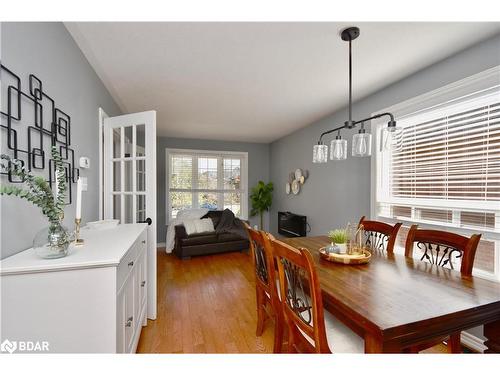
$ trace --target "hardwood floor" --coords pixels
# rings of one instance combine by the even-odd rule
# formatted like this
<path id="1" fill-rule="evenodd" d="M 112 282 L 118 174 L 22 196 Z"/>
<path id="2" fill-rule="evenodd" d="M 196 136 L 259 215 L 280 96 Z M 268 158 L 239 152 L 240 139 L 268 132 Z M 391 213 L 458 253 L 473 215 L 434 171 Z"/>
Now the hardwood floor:
<path id="1" fill-rule="evenodd" d="M 167 255 L 162 248 L 158 253 L 158 312 L 156 321 L 148 321 L 148 326 L 143 328 L 137 352 L 142 353 L 271 353 L 273 346 L 273 335 L 274 329 L 272 320 L 267 320 L 264 334 L 260 337 L 255 337 L 256 321 L 256 309 L 255 286 L 251 260 L 248 254 L 239 252 L 197 257 L 183 261 L 172 255 Z"/>
<path id="2" fill-rule="evenodd" d="M 187 260 L 180 260 L 172 255 L 167 255 L 163 249 L 159 249 L 157 263 L 158 308 L 156 321 L 148 321 L 147 327 L 143 327 L 137 351 L 139 353 L 272 353 L 274 325 L 273 320 L 267 319 L 264 332 L 260 338 L 255 336 L 257 320 L 254 276 L 250 255 L 239 252 L 197 257 Z M 442 345 L 427 350 L 426 353 L 446 353 L 446 347 Z"/>

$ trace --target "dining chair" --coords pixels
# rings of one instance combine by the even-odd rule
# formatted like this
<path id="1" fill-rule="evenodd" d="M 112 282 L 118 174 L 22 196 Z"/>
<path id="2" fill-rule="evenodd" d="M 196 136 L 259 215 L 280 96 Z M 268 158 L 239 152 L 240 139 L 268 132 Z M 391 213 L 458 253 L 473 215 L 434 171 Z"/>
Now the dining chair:
<path id="1" fill-rule="evenodd" d="M 372 250 L 385 251 L 388 253 L 393 253 L 394 247 L 398 232 L 402 224 L 397 222 L 394 226 L 383 222 L 366 220 L 364 215 L 359 222 L 359 226 L 363 225 L 365 232 L 365 245 L 369 246 Z"/>
<path id="2" fill-rule="evenodd" d="M 331 353 L 330 346 L 333 346 L 334 352 L 357 353 L 362 353 L 364 349 L 363 339 L 337 320 L 323 308 L 321 290 L 312 255 L 308 250 L 303 248 L 297 249 L 273 238 L 271 242 L 273 249 L 273 254 L 277 261 L 279 279 L 281 302 L 283 313 L 288 329 L 288 339 L 287 348 L 289 353 Z"/>
<path id="3" fill-rule="evenodd" d="M 481 236 L 480 234 L 475 234 L 470 237 L 467 237 L 446 231 L 422 229 L 418 229 L 418 225 L 412 225 L 408 233 L 405 248 L 405 256 L 413 258 L 414 256 L 415 246 L 420 252 L 419 257 L 421 261 L 425 261 L 438 266 L 453 269 L 456 267 L 456 262 L 460 261 L 460 271 L 463 276 L 471 276 L 476 252 Z M 440 338 L 418 346 L 409 348 L 409 352 L 419 352 L 447 340 L 448 352 L 453 353 L 462 353 L 460 337 L 461 333 L 457 332 L 447 337 Z"/>
<path id="4" fill-rule="evenodd" d="M 264 330 L 265 322 L 268 318 L 274 319 L 275 324 L 273 353 L 280 353 L 282 348 L 283 340 L 283 317 L 281 305 L 278 295 L 276 270 L 272 253 L 272 247 L 266 244 L 265 240 L 269 241 L 273 237 L 265 232 L 255 230 L 245 223 L 250 242 L 250 246 L 256 279 L 257 324 L 256 335 L 261 336 Z"/>

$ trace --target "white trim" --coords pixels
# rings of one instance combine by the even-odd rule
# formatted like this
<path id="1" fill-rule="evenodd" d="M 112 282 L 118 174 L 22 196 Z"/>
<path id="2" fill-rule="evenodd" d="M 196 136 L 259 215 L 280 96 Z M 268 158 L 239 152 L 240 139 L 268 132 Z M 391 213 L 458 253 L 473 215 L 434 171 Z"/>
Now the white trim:
<path id="1" fill-rule="evenodd" d="M 435 106 L 446 105 L 450 102 L 463 98 L 467 98 L 478 93 L 482 93 L 491 88 L 500 86 L 500 65 L 499 65 L 447 85 L 385 108 L 375 113 L 391 112 L 396 117 L 396 121 L 400 117 L 410 115 L 421 110 L 428 110 Z"/>
<path id="2" fill-rule="evenodd" d="M 99 214 L 99 220 L 103 220 L 104 216 L 104 204 L 103 193 L 104 195 L 103 187 L 104 183 L 103 174 L 103 165 L 104 161 L 103 156 L 103 151 L 104 145 L 103 143 L 104 119 L 109 117 L 103 109 L 99 106 L 98 113 L 98 120 L 99 124 L 98 128 L 99 134 L 98 133 L 99 155 Z"/>
<path id="3" fill-rule="evenodd" d="M 166 196 L 166 205 L 165 209 L 167 226 L 171 218 L 170 201 L 169 186 L 170 188 L 170 154 L 184 154 L 187 156 L 215 156 L 222 156 L 226 155 L 231 156 L 236 156 L 240 157 L 242 162 L 241 167 L 241 187 L 239 190 L 241 194 L 241 213 L 240 217 L 246 221 L 248 218 L 248 152 L 236 151 L 199 150 L 191 149 L 165 148 L 165 182 L 166 186 L 165 190 Z M 205 191 L 222 192 L 222 189 L 186 189 L 187 192 Z M 193 166 L 193 170 L 197 170 L 197 158 L 194 158 Z M 193 179 L 197 179 L 197 173 L 194 173 Z M 182 191 L 185 189 L 174 189 L 177 191 Z M 197 186 L 197 181 L 193 181 L 195 186 Z M 195 201 L 193 196 L 193 205 Z"/>
<path id="4" fill-rule="evenodd" d="M 484 351 L 488 349 L 483 340 L 467 332 L 463 331 L 461 333 L 461 343 L 465 346 L 471 349 L 480 353 L 484 353 Z"/>
<path id="5" fill-rule="evenodd" d="M 204 154 L 209 155 L 237 155 L 244 156 L 248 157 L 248 152 L 236 151 L 228 151 L 206 150 L 188 149 L 166 148 L 166 152 L 173 153 L 178 153 L 182 154 L 185 153 L 185 154 L 190 156 L 193 154 L 200 154 L 202 157 Z"/>
<path id="6" fill-rule="evenodd" d="M 157 261 L 156 257 L 157 229 L 157 207 L 156 203 L 157 189 L 156 176 L 157 172 L 156 143 L 156 111 L 146 111 L 112 117 L 104 119 L 104 141 L 106 146 L 104 150 L 104 199 L 105 207 L 104 218 L 113 218 L 113 200 L 112 171 L 111 164 L 115 158 L 113 158 L 113 131 L 118 128 L 120 132 L 120 154 L 121 182 L 120 191 L 116 191 L 121 200 L 121 223 L 124 223 L 125 213 L 125 196 L 132 197 L 132 205 L 135 209 L 134 202 L 137 195 L 146 195 L 146 216 L 152 219 L 153 225 L 148 226 L 147 235 L 148 253 L 147 260 L 148 264 L 147 269 L 148 286 L 147 295 L 148 300 L 147 319 L 156 319 L 157 310 L 156 297 L 157 293 L 156 286 L 156 277 Z M 124 128 L 137 126 L 144 125 L 145 133 L 146 166 L 145 164 L 146 182 L 145 191 L 137 192 L 133 177 L 131 191 L 125 193 L 125 178 L 124 167 L 125 161 L 136 163 L 136 160 L 144 160 L 143 156 L 138 159 L 135 155 L 125 158 L 125 143 Z M 132 222 L 137 221 L 136 212 L 132 212 Z M 132 167 L 132 172 L 136 171 Z M 132 141 L 135 141 L 134 135 Z"/>

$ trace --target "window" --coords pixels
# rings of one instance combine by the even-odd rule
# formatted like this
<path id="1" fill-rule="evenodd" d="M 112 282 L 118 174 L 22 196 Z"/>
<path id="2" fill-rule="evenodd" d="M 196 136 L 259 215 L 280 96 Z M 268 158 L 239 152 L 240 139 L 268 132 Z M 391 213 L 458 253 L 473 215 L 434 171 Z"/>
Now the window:
<path id="1" fill-rule="evenodd" d="M 247 218 L 248 203 L 247 192 L 247 153 L 185 150 L 175 150 L 167 149 L 167 174 L 168 178 L 167 185 L 167 212 L 169 218 L 175 218 L 180 210 L 191 208 L 205 208 L 211 210 L 231 209 L 237 217 Z"/>
<path id="2" fill-rule="evenodd" d="M 476 254 L 475 274 L 500 280 L 500 99 L 499 70 L 495 67 L 496 77 L 491 81 L 491 71 L 412 100 L 411 105 L 404 103 L 391 108 L 391 112 L 395 112 L 399 126 L 403 128 L 403 149 L 386 152 L 377 151 L 374 165 L 376 182 L 374 216 L 395 221 L 402 221 L 406 224 L 421 223 L 421 227 L 434 227 L 468 235 L 472 233 L 482 233 L 482 238 Z M 380 142 L 381 123 L 373 123 L 376 142 Z M 398 243 L 403 249 L 407 231 L 402 229 Z M 478 89 L 478 82 L 485 86 Z M 411 106 L 419 108 L 412 111 Z"/>

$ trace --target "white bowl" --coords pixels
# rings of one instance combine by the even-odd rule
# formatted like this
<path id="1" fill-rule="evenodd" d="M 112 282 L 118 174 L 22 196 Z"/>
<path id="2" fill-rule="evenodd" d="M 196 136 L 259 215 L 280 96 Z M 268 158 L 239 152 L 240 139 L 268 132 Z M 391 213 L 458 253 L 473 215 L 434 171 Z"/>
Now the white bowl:
<path id="1" fill-rule="evenodd" d="M 115 227 L 119 224 L 119 220 L 115 219 L 109 219 L 107 220 L 102 220 L 98 221 L 90 222 L 87 223 L 87 228 L 97 230 L 110 229 Z"/>

